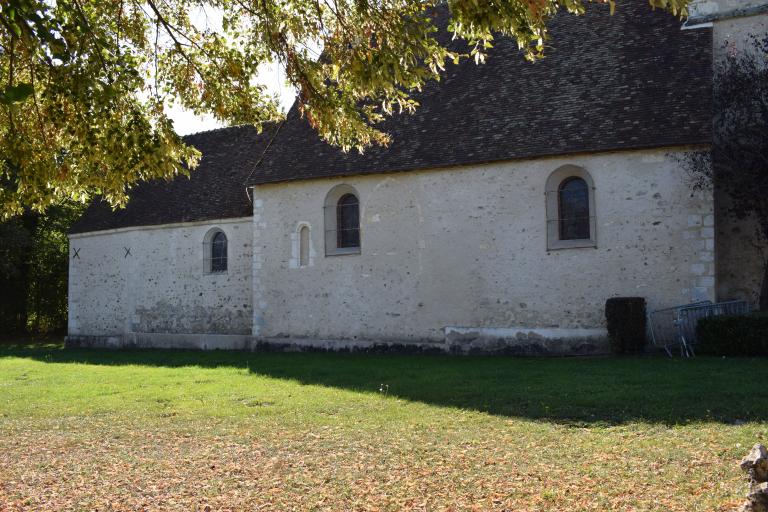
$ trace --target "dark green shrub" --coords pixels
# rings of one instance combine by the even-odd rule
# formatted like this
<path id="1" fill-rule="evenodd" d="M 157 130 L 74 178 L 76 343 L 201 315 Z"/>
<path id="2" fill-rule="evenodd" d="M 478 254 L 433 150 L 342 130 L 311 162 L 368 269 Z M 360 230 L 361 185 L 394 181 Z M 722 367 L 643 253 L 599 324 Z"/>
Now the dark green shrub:
<path id="1" fill-rule="evenodd" d="M 643 297 L 617 297 L 606 300 L 605 312 L 609 339 L 613 353 L 621 354 L 636 353 L 643 351 L 646 341 L 646 303 Z"/>
<path id="2" fill-rule="evenodd" d="M 724 356 L 768 356 L 768 313 L 755 313 L 750 315 L 730 316 L 718 316 L 700 319 L 697 325 L 697 337 L 698 343 L 697 352 L 701 354 Z"/>

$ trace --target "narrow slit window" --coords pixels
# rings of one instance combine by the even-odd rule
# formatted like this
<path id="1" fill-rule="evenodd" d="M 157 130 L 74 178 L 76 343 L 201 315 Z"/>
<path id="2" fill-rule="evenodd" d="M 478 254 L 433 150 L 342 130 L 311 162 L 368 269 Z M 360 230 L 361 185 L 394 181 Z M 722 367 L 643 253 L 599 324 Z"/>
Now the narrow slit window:
<path id="1" fill-rule="evenodd" d="M 309 254 L 310 232 L 308 226 L 302 226 L 299 232 L 299 264 L 301 267 L 305 267 L 309 265 Z"/>

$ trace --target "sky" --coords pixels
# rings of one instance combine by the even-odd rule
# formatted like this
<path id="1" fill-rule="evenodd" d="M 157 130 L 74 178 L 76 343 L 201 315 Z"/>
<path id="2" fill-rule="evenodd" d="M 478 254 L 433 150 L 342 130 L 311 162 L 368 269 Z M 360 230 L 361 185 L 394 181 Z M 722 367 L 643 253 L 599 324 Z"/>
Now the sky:
<path id="1" fill-rule="evenodd" d="M 169 111 L 169 115 L 174 122 L 174 126 L 178 135 L 185 135 L 219 128 L 224 126 L 209 115 L 205 116 L 196 116 L 191 112 L 183 109 L 175 104 Z M 286 113 L 294 101 L 295 93 L 292 88 L 286 86 L 284 82 L 284 76 L 275 65 L 266 66 L 259 74 L 258 81 L 267 86 L 270 93 L 277 93 L 279 97 L 281 107 Z"/>
<path id="2" fill-rule="evenodd" d="M 256 81 L 267 86 L 269 92 L 278 94 L 280 106 L 284 112 L 288 111 L 294 100 L 296 92 L 285 84 L 284 75 L 276 63 L 262 66 Z M 169 115 L 174 122 L 175 129 L 178 134 L 183 135 L 219 128 L 225 125 L 218 122 L 211 116 L 197 116 L 190 112 L 176 105 L 169 109 Z M 191 21 L 201 29 L 211 29 L 215 31 L 221 31 L 222 21 L 222 11 L 209 7 L 206 9 L 200 8 L 190 13 Z"/>

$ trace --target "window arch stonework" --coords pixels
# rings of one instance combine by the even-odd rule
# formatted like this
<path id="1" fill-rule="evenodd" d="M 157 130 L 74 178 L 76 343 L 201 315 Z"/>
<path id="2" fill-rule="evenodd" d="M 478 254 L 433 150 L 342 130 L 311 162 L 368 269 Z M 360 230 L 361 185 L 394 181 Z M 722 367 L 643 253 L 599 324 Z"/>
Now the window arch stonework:
<path id="1" fill-rule="evenodd" d="M 204 263 L 204 271 L 209 274 L 220 273 L 226 273 L 228 269 L 228 240 L 224 231 L 219 228 L 212 228 L 206 234 L 203 241 Z"/>
<path id="2" fill-rule="evenodd" d="M 564 165 L 552 172 L 546 181 L 547 250 L 575 248 L 596 247 L 597 243 L 596 238 L 595 190 L 593 179 L 588 172 L 581 167 L 573 165 Z"/>
<path id="3" fill-rule="evenodd" d="M 314 266 L 315 252 L 312 245 L 312 234 L 313 230 L 309 222 L 301 221 L 296 224 L 294 231 L 290 234 L 291 248 L 291 256 L 289 260 L 289 268 L 304 268 Z"/>
<path id="4" fill-rule="evenodd" d="M 327 195 L 324 204 L 325 252 L 326 256 L 348 254 L 359 254 L 361 250 L 361 231 L 360 227 L 361 213 L 360 195 L 351 185 L 341 184 L 332 188 Z"/>

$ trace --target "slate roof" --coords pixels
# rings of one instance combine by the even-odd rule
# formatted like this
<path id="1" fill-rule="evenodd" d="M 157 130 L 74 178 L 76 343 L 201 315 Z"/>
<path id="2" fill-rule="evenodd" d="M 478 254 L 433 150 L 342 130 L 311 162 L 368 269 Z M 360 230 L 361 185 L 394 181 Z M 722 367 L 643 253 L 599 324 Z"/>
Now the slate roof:
<path id="1" fill-rule="evenodd" d="M 372 148 L 361 155 L 356 152 L 345 153 L 323 142 L 293 108 L 261 164 L 250 177 L 249 185 L 332 176 L 366 174 L 450 166 L 582 152 L 658 147 L 711 142 L 712 33 L 710 29 L 682 30 L 680 19 L 660 10 L 651 11 L 647 0 L 619 0 L 615 15 L 610 17 L 608 5 L 591 5 L 583 17 L 563 13 L 553 19 L 545 58 L 532 64 L 521 57 L 514 41 L 506 38 L 497 40 L 486 64 L 477 66 L 472 60 L 448 67 L 444 80 L 428 86 L 417 98 L 421 105 L 415 113 L 386 121 L 383 127 L 393 137 L 389 148 Z"/>
<path id="2" fill-rule="evenodd" d="M 316 178 L 413 170 L 566 154 L 709 143 L 711 139 L 712 37 L 711 29 L 681 30 L 682 21 L 665 12 L 650 9 L 647 0 L 619 0 L 614 17 L 606 5 L 591 4 L 582 17 L 561 13 L 550 24 L 551 36 L 545 58 L 532 64 L 522 58 L 514 40 L 498 38 L 486 64 L 476 66 L 472 60 L 449 66 L 442 81 L 429 84 L 416 97 L 421 105 L 414 115 L 401 115 L 386 121 L 381 127 L 393 137 L 389 147 L 346 153 L 323 142 L 293 107 L 272 140 L 274 126 L 259 136 L 252 128 L 232 128 L 197 134 L 188 138 L 204 155 L 200 167 L 192 173 L 192 180 L 181 176 L 172 182 L 148 183 L 135 188 L 127 209 L 113 213 L 102 205 L 90 208 L 72 232 L 80 232 L 122 227 L 245 216 L 252 214 L 243 186 Z"/>
<path id="3" fill-rule="evenodd" d="M 198 167 L 190 173 L 190 177 L 179 176 L 171 181 L 159 180 L 141 183 L 131 190 L 129 203 L 125 208 L 114 211 L 104 202 L 98 201 L 90 206 L 69 232 L 78 233 L 133 226 L 154 225 L 182 222 L 251 216 L 252 209 L 243 183 L 251 170 L 261 157 L 275 130 L 275 125 L 265 126 L 260 135 L 253 126 L 241 126 L 225 128 L 184 136 L 185 142 L 194 146 L 203 154 Z"/>

